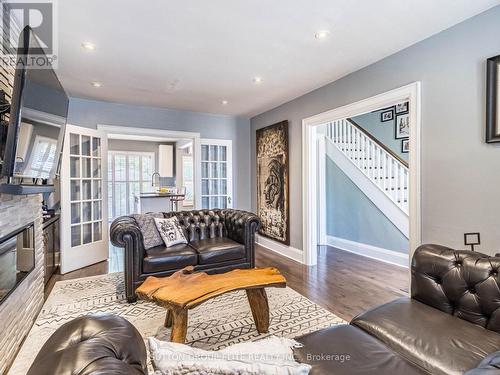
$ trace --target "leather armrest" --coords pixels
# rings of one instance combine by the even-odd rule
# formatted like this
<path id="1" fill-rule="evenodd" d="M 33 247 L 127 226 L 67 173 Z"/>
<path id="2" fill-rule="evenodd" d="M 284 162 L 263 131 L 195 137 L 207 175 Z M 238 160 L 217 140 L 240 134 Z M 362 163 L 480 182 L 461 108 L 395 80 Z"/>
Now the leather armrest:
<path id="1" fill-rule="evenodd" d="M 114 220 L 110 228 L 110 240 L 114 246 L 125 248 L 125 283 L 127 299 L 132 302 L 136 299 L 134 290 L 135 286 L 136 277 L 142 273 L 142 260 L 145 256 L 142 233 L 139 228 L 134 218 L 127 216 L 123 216 Z"/>
<path id="2" fill-rule="evenodd" d="M 224 215 L 225 225 L 227 232 L 227 236 L 231 239 L 237 242 L 245 245 L 246 256 L 253 268 L 255 263 L 254 256 L 254 252 L 255 234 L 260 226 L 260 219 L 254 214 L 250 212 L 238 210 L 230 210 L 224 210 Z"/>

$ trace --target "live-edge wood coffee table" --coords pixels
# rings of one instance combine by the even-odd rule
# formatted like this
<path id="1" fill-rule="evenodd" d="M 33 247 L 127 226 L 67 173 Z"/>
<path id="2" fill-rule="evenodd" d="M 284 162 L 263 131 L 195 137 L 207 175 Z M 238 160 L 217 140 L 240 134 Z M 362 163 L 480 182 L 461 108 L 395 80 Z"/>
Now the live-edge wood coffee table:
<path id="1" fill-rule="evenodd" d="M 148 277 L 142 285 L 135 290 L 139 298 L 152 301 L 167 309 L 165 327 L 172 327 L 171 336 L 171 342 L 184 343 L 186 338 L 188 317 L 188 310 L 193 308 L 210 299 L 225 293 L 237 290 L 245 290 L 256 326 L 258 333 L 267 333 L 269 326 L 269 307 L 265 287 L 286 287 L 286 280 L 276 268 L 239 269 L 220 274 L 209 275 L 203 272 L 193 272 L 193 267 L 189 266 L 168 277 L 159 278 L 155 277 Z"/>

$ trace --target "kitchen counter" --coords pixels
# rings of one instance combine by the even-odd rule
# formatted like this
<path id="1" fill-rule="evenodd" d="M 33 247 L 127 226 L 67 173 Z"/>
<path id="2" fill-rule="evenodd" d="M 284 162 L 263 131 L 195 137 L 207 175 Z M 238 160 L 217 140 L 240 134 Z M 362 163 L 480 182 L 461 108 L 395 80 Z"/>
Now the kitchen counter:
<path id="1" fill-rule="evenodd" d="M 172 197 L 177 197 L 182 196 L 185 194 L 170 193 L 166 193 L 153 192 L 149 193 L 143 193 L 135 195 L 135 213 L 160 212 L 168 212 L 172 211 L 173 207 L 171 200 Z"/>

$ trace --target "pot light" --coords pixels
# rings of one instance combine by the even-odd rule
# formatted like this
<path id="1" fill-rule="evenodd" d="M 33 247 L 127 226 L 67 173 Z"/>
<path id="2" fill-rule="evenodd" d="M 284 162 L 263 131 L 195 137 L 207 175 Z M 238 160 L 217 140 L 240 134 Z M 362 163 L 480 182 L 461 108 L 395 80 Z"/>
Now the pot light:
<path id="1" fill-rule="evenodd" d="M 83 42 L 81 45 L 81 47 L 87 50 L 95 50 L 96 47 L 94 43 L 88 42 Z"/>
<path id="2" fill-rule="evenodd" d="M 102 83 L 101 82 L 93 81 L 95 82 L 91 82 L 91 85 L 96 88 L 102 87 Z"/>
<path id="3" fill-rule="evenodd" d="M 223 105 L 227 105 L 228 103 L 228 101 L 226 100 L 222 100 L 221 103 Z"/>
<path id="4" fill-rule="evenodd" d="M 253 82 L 256 84 L 261 84 L 263 81 L 262 77 L 256 76 L 258 77 L 254 77 L 253 80 Z"/>
<path id="5" fill-rule="evenodd" d="M 330 34 L 331 33 L 327 30 L 321 30 L 315 33 L 315 38 L 318 39 L 323 39 L 327 38 Z"/>

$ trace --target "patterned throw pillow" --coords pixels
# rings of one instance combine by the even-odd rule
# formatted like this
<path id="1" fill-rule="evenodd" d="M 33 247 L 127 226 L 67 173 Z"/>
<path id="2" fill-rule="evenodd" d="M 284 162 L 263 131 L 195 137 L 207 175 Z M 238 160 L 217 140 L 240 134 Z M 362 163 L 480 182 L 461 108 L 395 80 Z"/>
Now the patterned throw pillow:
<path id="1" fill-rule="evenodd" d="M 177 217 L 173 216 L 175 217 L 161 219 L 156 217 L 154 220 L 158 230 L 167 248 L 174 245 L 181 244 L 187 244 L 187 240 L 179 223 Z"/>
<path id="2" fill-rule="evenodd" d="M 163 245 L 163 241 L 154 222 L 154 218 L 163 218 L 163 213 L 148 213 L 146 214 L 136 214 L 132 215 L 136 222 L 143 236 L 143 242 L 145 250 L 158 246 Z"/>

